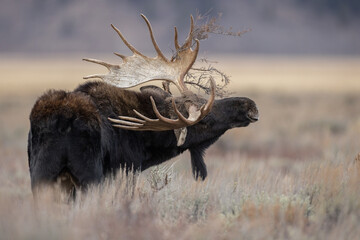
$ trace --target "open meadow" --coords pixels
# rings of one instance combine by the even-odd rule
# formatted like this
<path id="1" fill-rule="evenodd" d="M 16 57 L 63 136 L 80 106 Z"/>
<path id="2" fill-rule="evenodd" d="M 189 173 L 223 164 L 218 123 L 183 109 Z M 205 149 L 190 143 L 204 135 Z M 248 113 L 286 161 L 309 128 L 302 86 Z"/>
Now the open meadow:
<path id="1" fill-rule="evenodd" d="M 35 207 L 31 191 L 26 149 L 29 126 L 29 113 L 36 99 L 47 89 L 73 89 L 83 81 L 83 76 L 104 71 L 101 67 L 83 62 L 79 56 L 64 56 L 60 58 L 1 56 L 0 64 L 0 239 L 335 239 L 359 239 L 360 233 L 360 57 L 303 57 L 215 56 L 209 58 L 219 61 L 217 67 L 232 77 L 228 89 L 235 96 L 248 96 L 256 102 L 260 113 L 260 120 L 248 127 L 230 130 L 208 150 L 205 159 L 208 169 L 208 178 L 203 182 L 196 182 L 192 176 L 189 153 L 185 153 L 164 164 L 126 178 L 120 172 L 115 180 L 109 180 L 100 186 L 92 187 L 86 196 L 79 196 L 75 202 L 68 204 L 50 190 L 45 193 Z M 107 57 L 93 56 L 99 59 L 111 60 Z"/>

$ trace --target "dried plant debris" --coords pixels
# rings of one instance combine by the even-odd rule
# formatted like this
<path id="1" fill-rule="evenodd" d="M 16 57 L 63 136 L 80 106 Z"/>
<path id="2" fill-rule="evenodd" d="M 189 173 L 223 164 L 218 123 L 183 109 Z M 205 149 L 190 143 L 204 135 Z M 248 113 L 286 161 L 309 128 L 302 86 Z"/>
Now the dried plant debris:
<path id="1" fill-rule="evenodd" d="M 220 12 L 217 17 L 210 17 L 208 14 L 202 15 L 198 13 L 195 22 L 195 27 L 193 35 L 193 39 L 204 40 L 208 38 L 210 33 L 211 34 L 217 34 L 229 36 L 239 37 L 248 32 L 252 29 L 248 29 L 243 31 L 233 31 L 232 26 L 227 29 L 219 24 L 218 25 L 218 21 L 221 19 L 222 15 Z"/>
<path id="2" fill-rule="evenodd" d="M 229 93 L 226 88 L 226 87 L 230 81 L 230 80 L 229 76 L 219 70 L 211 65 L 206 66 L 208 67 L 193 68 L 189 71 L 185 77 L 185 81 L 184 82 L 199 90 L 203 90 L 206 94 L 210 94 L 211 89 L 209 80 L 213 79 L 216 83 L 216 96 L 220 97 L 224 97 L 228 95 L 229 95 Z"/>
<path id="3" fill-rule="evenodd" d="M 227 97 L 230 93 L 226 88 L 230 81 L 230 77 L 220 70 L 212 65 L 217 63 L 216 61 L 212 61 L 206 58 L 203 58 L 199 61 L 206 66 L 196 67 L 192 67 L 185 77 L 185 82 L 200 91 L 204 91 L 206 94 L 210 94 L 210 79 L 215 80 L 216 84 L 216 96 L 221 97 Z M 198 13 L 195 19 L 195 25 L 194 30 L 192 36 L 193 41 L 192 46 L 194 46 L 196 39 L 200 41 L 207 39 L 209 36 L 209 34 L 218 34 L 222 35 L 229 36 L 239 37 L 246 33 L 250 31 L 250 29 L 247 30 L 234 32 L 231 27 L 227 29 L 224 27 L 218 24 L 218 21 L 222 16 L 221 12 L 217 17 L 210 17 L 208 14 L 202 15 Z M 178 51 L 173 54 L 172 60 L 178 58 L 178 52 L 185 50 L 180 48 Z"/>

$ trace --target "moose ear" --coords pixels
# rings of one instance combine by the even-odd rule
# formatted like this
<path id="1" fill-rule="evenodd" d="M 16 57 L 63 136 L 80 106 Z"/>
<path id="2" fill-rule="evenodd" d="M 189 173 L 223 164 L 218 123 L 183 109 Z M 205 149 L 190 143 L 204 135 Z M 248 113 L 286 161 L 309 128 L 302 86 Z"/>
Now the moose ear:
<path id="1" fill-rule="evenodd" d="M 149 86 L 144 86 L 140 88 L 140 90 L 142 93 L 146 93 L 150 95 L 157 95 L 164 99 L 168 97 L 171 97 L 171 94 L 170 94 L 159 87 L 152 85 L 147 85 Z"/>

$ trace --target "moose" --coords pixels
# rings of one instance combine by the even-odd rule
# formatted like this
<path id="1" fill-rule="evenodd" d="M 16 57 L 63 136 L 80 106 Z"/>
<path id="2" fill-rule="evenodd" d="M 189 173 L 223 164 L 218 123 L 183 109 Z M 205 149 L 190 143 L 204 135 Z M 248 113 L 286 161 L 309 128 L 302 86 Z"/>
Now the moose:
<path id="1" fill-rule="evenodd" d="M 100 78 L 101 80 L 86 82 L 70 92 L 59 90 L 50 90 L 38 98 L 30 113 L 30 128 L 28 136 L 28 160 L 32 191 L 43 185 L 50 185 L 61 180 L 61 184 L 68 190 L 85 189 L 91 184 L 98 184 L 107 176 L 115 174 L 120 168 L 127 172 L 145 170 L 152 166 L 160 164 L 188 150 L 190 151 L 192 171 L 194 178 L 204 180 L 207 176 L 207 171 L 203 156 L 206 149 L 230 128 L 245 127 L 258 120 L 258 111 L 255 102 L 245 97 L 234 97 L 215 100 L 215 80 L 210 81 L 211 92 L 208 100 L 189 90 L 184 81 L 184 77 L 194 64 L 199 50 L 199 40 L 193 40 L 194 28 L 194 21 L 191 15 L 190 31 L 183 45 L 179 46 L 176 26 L 174 41 L 177 54 L 170 60 L 165 57 L 156 43 L 150 23 L 145 16 L 141 15 L 148 27 L 152 43 L 157 53 L 155 59 L 145 56 L 132 46 L 115 26 L 111 25 L 123 42 L 133 52 L 132 57 L 114 53 L 122 59 L 121 64 L 115 65 L 93 59 L 82 59 L 105 66 L 110 71 L 103 75 L 92 75 L 83 78 L 87 79 Z M 127 89 L 153 80 L 158 80 L 175 85 L 180 92 L 180 96 L 175 96 L 170 92 L 169 85 L 163 84 L 164 88 L 148 85 L 142 87 L 137 91 Z"/>

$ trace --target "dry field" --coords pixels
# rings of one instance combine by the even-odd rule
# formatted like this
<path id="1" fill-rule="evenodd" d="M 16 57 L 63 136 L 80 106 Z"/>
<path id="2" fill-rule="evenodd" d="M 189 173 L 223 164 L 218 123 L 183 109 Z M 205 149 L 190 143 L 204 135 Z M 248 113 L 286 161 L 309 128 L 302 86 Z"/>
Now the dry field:
<path id="1" fill-rule="evenodd" d="M 339 57 L 335 58 L 236 57 L 232 56 L 212 57 L 222 63 L 218 66 L 233 77 L 229 88 L 235 95 L 248 96 L 257 103 L 260 113 L 260 121 L 246 128 L 229 131 L 207 151 L 206 161 L 209 173 L 205 182 L 195 182 L 191 174 L 189 155 L 186 153 L 162 165 L 125 179 L 120 172 L 116 179 L 92 188 L 86 196 L 80 196 L 75 203 L 65 204 L 58 194 L 52 194 L 51 189 L 45 192 L 36 208 L 31 194 L 26 152 L 26 137 L 29 126 L 28 116 L 33 103 L 41 93 L 50 88 L 72 89 L 82 82 L 82 76 L 102 71 L 99 67 L 81 62 L 79 57 L 65 57 L 58 59 L 6 57 L 2 56 L 0 63 L 0 239 L 360 239 L 360 149 L 360 58 Z"/>

